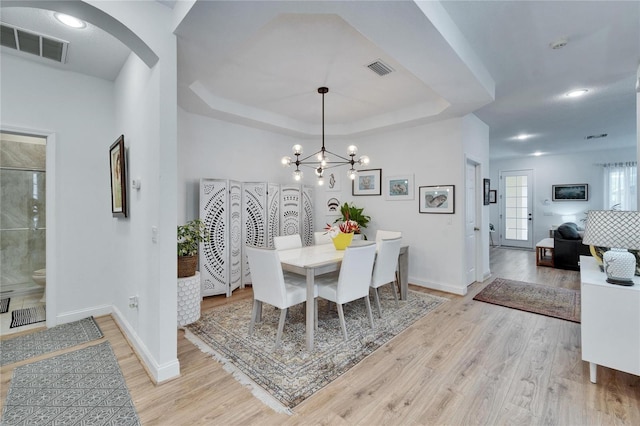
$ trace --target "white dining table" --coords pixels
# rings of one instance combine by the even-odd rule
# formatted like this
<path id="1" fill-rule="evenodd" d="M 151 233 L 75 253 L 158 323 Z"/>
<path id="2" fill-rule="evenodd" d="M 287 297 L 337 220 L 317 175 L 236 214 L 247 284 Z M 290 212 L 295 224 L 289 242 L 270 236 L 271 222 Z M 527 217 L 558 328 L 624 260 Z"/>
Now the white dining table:
<path id="1" fill-rule="evenodd" d="M 326 273 L 339 271 L 345 250 L 336 250 L 333 244 L 320 244 L 278 251 L 283 270 L 306 276 L 306 346 L 308 351 L 312 351 L 314 347 L 314 322 L 315 314 L 314 291 L 315 277 Z M 400 291 L 401 300 L 406 300 L 408 285 L 407 275 L 408 269 L 408 246 L 402 246 L 399 259 Z M 376 243 L 365 241 L 354 241 L 351 245 L 372 244 Z"/>

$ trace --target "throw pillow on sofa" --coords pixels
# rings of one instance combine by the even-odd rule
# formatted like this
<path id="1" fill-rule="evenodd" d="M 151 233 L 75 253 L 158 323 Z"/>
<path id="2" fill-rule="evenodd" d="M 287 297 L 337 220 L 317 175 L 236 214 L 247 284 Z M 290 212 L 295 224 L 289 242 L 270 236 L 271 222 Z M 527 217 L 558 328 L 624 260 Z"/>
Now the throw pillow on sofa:
<path id="1" fill-rule="evenodd" d="M 582 239 L 577 229 L 577 225 L 573 223 L 564 223 L 557 228 L 558 233 L 565 239 L 577 240 Z"/>

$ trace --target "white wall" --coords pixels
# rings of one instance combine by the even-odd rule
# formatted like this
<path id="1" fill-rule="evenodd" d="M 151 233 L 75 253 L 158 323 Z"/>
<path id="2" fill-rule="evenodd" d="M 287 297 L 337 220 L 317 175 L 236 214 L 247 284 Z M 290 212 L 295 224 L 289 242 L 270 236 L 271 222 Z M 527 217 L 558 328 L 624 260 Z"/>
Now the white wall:
<path id="1" fill-rule="evenodd" d="M 178 109 L 178 137 L 179 141 L 178 158 L 178 223 L 184 223 L 189 220 L 199 217 L 199 178 L 213 178 L 237 180 L 243 182 L 253 182 L 292 183 L 291 169 L 280 166 L 280 159 L 285 155 L 290 155 L 293 144 L 300 143 L 311 146 L 311 142 L 304 142 L 299 139 L 267 131 L 251 128 L 197 115 Z M 307 178 L 304 183 L 313 182 Z"/>
<path id="2" fill-rule="evenodd" d="M 176 314 L 176 209 L 166 206 L 176 206 L 177 146 L 176 42 L 171 30 L 171 10 L 155 2 L 89 2 L 130 28 L 160 57 L 151 70 L 135 55 L 131 55 L 115 83 L 45 67 L 38 63 L 6 55 L 2 55 L 2 126 L 11 128 L 44 129 L 44 133 L 53 132 L 55 137 L 55 152 L 48 152 L 47 170 L 52 172 L 55 184 L 55 211 L 47 225 L 55 227 L 55 248 L 48 250 L 47 282 L 53 294 L 47 294 L 48 316 L 54 316 L 57 323 L 113 312 L 116 320 L 138 352 L 154 380 L 159 382 L 178 376 Z M 143 179 L 143 189 L 130 195 L 130 218 L 113 218 L 111 214 L 108 148 L 123 133 L 129 153 L 129 174 Z M 87 14 L 97 20 L 93 24 L 108 30 L 113 21 L 107 14 Z M 139 295 L 139 309 L 128 308 L 128 296 Z M 151 243 L 151 226 L 159 229 L 158 244 Z M 47 325 L 55 325 L 48 318 Z"/>
<path id="3" fill-rule="evenodd" d="M 472 115 L 460 119 L 456 119 L 344 141 L 343 149 L 337 148 L 336 153 L 344 152 L 348 144 L 355 143 L 362 154 L 368 155 L 372 161 L 369 168 L 381 168 L 383 184 L 387 176 L 414 174 L 414 200 L 402 201 L 387 201 L 384 196 L 351 196 L 351 187 L 342 188 L 343 201 L 352 201 L 373 218 L 365 233 L 371 238 L 375 238 L 375 233 L 378 229 L 399 230 L 403 232 L 403 242 L 409 243 L 409 282 L 414 284 L 458 294 L 466 294 L 465 273 L 464 216 L 465 207 L 464 186 L 465 154 L 488 165 L 488 128 Z M 418 200 L 419 186 L 455 185 L 455 214 L 421 214 L 418 210 Z M 484 266 L 488 272 L 488 242 L 482 253 Z"/>
<path id="4" fill-rule="evenodd" d="M 10 54 L 2 54 L 1 93 L 1 126 L 55 134 L 55 152 L 51 153 L 56 159 L 56 163 L 47 165 L 48 182 L 54 182 L 55 200 L 47 200 L 48 206 L 55 206 L 55 211 L 47 215 L 47 228 L 55 228 L 56 238 L 54 250 L 48 250 L 47 267 L 47 298 L 53 301 L 48 308 L 55 306 L 55 310 L 47 309 L 49 326 L 107 312 L 113 298 L 113 286 L 110 278 L 114 265 L 111 255 L 115 248 L 112 243 L 108 148 L 118 137 L 115 127 L 113 83 L 79 74 L 57 70 Z"/>
<path id="5" fill-rule="evenodd" d="M 562 216 L 575 215 L 577 224 L 583 226 L 581 221 L 585 216 L 585 212 L 591 209 L 611 208 L 603 205 L 603 168 L 595 164 L 619 161 L 626 161 L 637 156 L 635 148 L 626 150 L 583 152 L 569 155 L 542 156 L 538 157 L 532 156 L 490 162 L 492 189 L 499 189 L 499 175 L 500 171 L 519 170 L 533 170 L 534 179 L 533 186 L 534 193 L 533 216 L 533 244 L 544 238 L 549 237 L 549 230 L 552 225 L 561 225 L 564 221 Z M 574 184 L 588 183 L 589 187 L 589 200 L 585 202 L 581 201 L 552 201 L 552 184 Z M 497 231 L 496 236 L 500 233 L 499 203 L 490 205 L 490 219 Z M 548 199 L 549 205 L 543 204 Z M 494 238 L 495 244 L 499 242 Z"/>
<path id="6" fill-rule="evenodd" d="M 373 218 L 365 233 L 373 240 L 377 229 L 401 230 L 405 242 L 410 245 L 409 282 L 460 294 L 467 293 L 463 275 L 464 257 L 462 218 L 464 210 L 464 153 L 467 145 L 474 156 L 484 160 L 488 155 L 488 131 L 483 123 L 471 116 L 466 118 L 453 120 L 365 137 L 349 139 L 326 136 L 327 149 L 339 154 L 345 154 L 347 145 L 356 144 L 359 148 L 359 154 L 366 154 L 373 160 L 369 168 L 381 168 L 383 183 L 386 176 L 414 174 L 415 198 L 409 201 L 387 201 L 384 196 L 351 196 L 351 183 L 346 177 L 346 167 L 334 169 L 342 179 L 340 192 L 328 192 L 322 188 L 315 191 L 316 229 L 320 231 L 326 221 L 332 221 L 333 217 L 326 217 L 324 204 L 328 196 L 336 196 L 342 203 L 352 201 Z M 290 153 L 291 146 L 299 141 L 307 152 L 311 153 L 320 147 L 320 139 L 303 141 L 273 133 L 240 126 L 179 111 L 179 208 L 185 208 L 178 218 L 187 220 L 198 216 L 198 182 L 201 177 L 233 178 L 242 181 L 267 181 L 283 183 L 291 183 L 290 170 L 279 166 L 281 157 Z M 454 215 L 423 214 L 418 213 L 418 186 L 456 184 L 456 211 Z M 315 185 L 315 179 L 310 172 L 305 172 L 304 184 Z M 470 145 L 463 139 L 473 140 Z"/>
<path id="7" fill-rule="evenodd" d="M 177 217 L 176 208 L 177 179 L 177 52 L 171 10 L 155 2 L 98 2 L 91 3 L 124 24 L 146 43 L 160 59 L 150 70 L 136 55 L 131 54 L 116 81 L 116 125 L 119 132 L 125 133 L 125 141 L 129 151 L 129 176 L 142 179 L 140 191 L 130 190 L 130 219 L 116 219 L 112 224 L 115 249 L 112 258 L 125 267 L 110 274 L 118 280 L 113 283 L 115 288 L 114 309 L 116 319 L 141 357 L 155 381 L 161 382 L 180 375 L 177 357 L 176 230 Z M 139 307 L 135 309 L 128 308 L 128 297 L 139 295 Z M 152 241 L 152 228 L 157 228 L 157 242 Z"/>
<path id="8" fill-rule="evenodd" d="M 469 115 L 463 118 L 463 150 L 466 157 L 480 164 L 480 171 L 483 178 L 489 178 L 490 174 L 489 165 L 489 127 L 474 115 Z M 477 224 L 480 228 L 477 244 L 477 250 L 483 255 L 478 266 L 482 277 L 485 280 L 490 274 L 490 260 L 488 247 L 489 245 L 489 214 L 490 206 L 481 206 L 481 217 L 476 217 Z M 479 181 L 477 191 L 477 198 L 483 205 L 483 190 L 482 183 Z M 464 227 L 464 217 L 462 217 L 463 225 Z"/>

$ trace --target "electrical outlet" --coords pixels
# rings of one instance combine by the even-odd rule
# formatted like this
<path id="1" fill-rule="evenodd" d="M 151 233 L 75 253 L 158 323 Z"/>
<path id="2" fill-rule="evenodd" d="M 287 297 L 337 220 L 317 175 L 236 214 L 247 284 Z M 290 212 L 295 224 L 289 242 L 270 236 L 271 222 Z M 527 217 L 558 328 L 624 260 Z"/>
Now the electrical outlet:
<path id="1" fill-rule="evenodd" d="M 130 297 L 129 298 L 129 308 L 133 309 L 138 308 L 138 297 L 136 296 L 132 296 Z"/>

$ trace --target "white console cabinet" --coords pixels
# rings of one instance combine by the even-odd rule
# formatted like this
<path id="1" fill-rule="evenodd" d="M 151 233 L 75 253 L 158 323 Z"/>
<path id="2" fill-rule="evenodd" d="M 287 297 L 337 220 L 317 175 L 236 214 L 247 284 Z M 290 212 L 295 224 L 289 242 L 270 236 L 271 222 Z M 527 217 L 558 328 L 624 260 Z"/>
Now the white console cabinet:
<path id="1" fill-rule="evenodd" d="M 596 383 L 598 365 L 614 369 L 636 375 L 640 375 L 640 277 L 634 277 L 634 285 L 629 287 L 606 283 L 606 274 L 601 272 L 594 258 L 587 256 L 580 256 L 581 285 L 581 321 L 582 359 L 590 363 L 590 381 Z"/>

